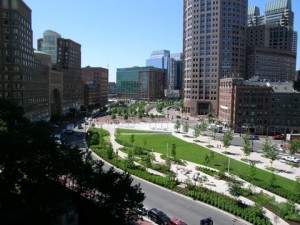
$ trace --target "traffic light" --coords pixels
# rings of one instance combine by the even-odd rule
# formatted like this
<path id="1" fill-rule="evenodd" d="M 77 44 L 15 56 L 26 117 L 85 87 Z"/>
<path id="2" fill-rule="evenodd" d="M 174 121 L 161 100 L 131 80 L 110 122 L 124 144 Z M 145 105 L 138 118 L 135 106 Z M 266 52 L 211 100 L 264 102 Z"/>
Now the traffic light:
<path id="1" fill-rule="evenodd" d="M 213 225 L 213 220 L 211 218 L 208 218 L 200 220 L 200 225 Z"/>

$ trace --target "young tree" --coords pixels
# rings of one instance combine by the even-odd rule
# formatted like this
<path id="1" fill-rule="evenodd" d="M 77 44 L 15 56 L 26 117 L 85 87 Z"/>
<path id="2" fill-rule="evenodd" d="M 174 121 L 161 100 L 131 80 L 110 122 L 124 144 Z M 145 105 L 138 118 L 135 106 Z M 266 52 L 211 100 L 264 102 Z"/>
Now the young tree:
<path id="1" fill-rule="evenodd" d="M 244 143 L 243 150 L 243 151 L 246 156 L 250 155 L 251 150 L 250 139 L 249 134 L 247 133 L 244 135 L 243 136 Z"/>
<path id="2" fill-rule="evenodd" d="M 200 136 L 200 129 L 198 125 L 195 125 L 194 128 L 193 134 L 196 139 Z"/>
<path id="3" fill-rule="evenodd" d="M 207 130 L 207 123 L 204 121 L 202 121 L 199 125 L 200 135 L 203 135 L 203 132 Z"/>
<path id="4" fill-rule="evenodd" d="M 179 120 L 177 119 L 175 123 L 174 128 L 178 133 L 181 126 L 181 124 Z"/>
<path id="5" fill-rule="evenodd" d="M 148 153 L 146 156 L 142 157 L 142 159 L 144 163 L 147 168 L 151 168 L 152 164 L 150 155 Z"/>
<path id="6" fill-rule="evenodd" d="M 231 130 L 230 132 L 229 130 L 224 133 L 223 142 L 224 147 L 227 148 L 231 145 L 231 142 L 233 138 L 233 134 Z"/>
<path id="7" fill-rule="evenodd" d="M 289 147 L 290 153 L 290 155 L 294 155 L 298 150 L 299 148 L 300 150 L 300 141 L 298 140 L 292 140 L 290 143 Z"/>
<path id="8" fill-rule="evenodd" d="M 250 183 L 254 180 L 256 173 L 256 163 L 254 161 L 250 161 L 250 171 L 249 169 L 248 174 L 250 182 Z"/>
<path id="9" fill-rule="evenodd" d="M 229 193 L 237 199 L 238 199 L 238 197 L 242 195 L 242 188 L 240 184 L 236 182 L 228 182 L 228 189 Z"/>
<path id="10" fill-rule="evenodd" d="M 134 168 L 134 154 L 132 150 L 130 148 L 127 155 L 127 158 L 125 160 L 125 166 L 128 168 Z"/>
<path id="11" fill-rule="evenodd" d="M 189 125 L 187 121 L 186 120 L 183 126 L 183 131 L 186 133 L 188 133 L 189 129 Z"/>
<path id="12" fill-rule="evenodd" d="M 212 132 L 212 139 L 215 140 L 217 131 L 217 127 L 215 126 L 213 126 L 211 130 Z"/>
<path id="13" fill-rule="evenodd" d="M 171 152 L 172 157 L 175 159 L 176 159 L 176 144 L 174 143 L 172 143 Z"/>
<path id="14" fill-rule="evenodd" d="M 207 114 L 208 122 L 211 123 L 215 120 L 214 119 L 211 113 L 209 113 Z"/>
<path id="15" fill-rule="evenodd" d="M 277 158 L 279 154 L 279 150 L 276 144 L 272 144 L 268 138 L 265 141 L 264 145 L 263 146 L 263 151 L 265 156 L 270 159 L 271 166 L 272 168 L 273 161 Z"/>

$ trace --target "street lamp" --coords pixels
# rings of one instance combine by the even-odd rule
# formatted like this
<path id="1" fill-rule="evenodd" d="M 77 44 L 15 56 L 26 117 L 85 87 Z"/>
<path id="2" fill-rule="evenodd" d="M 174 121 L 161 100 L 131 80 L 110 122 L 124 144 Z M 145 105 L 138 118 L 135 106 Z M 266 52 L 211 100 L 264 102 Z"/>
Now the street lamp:
<path id="1" fill-rule="evenodd" d="M 195 173 L 192 178 L 193 179 L 195 183 L 194 184 L 194 200 L 195 198 L 196 184 L 197 180 L 198 182 L 199 174 L 197 173 Z"/>

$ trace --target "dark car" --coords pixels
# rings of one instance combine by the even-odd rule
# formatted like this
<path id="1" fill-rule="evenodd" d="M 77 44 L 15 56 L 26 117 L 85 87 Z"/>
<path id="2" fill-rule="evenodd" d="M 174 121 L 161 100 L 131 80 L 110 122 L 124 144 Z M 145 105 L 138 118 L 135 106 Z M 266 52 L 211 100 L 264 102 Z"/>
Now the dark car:
<path id="1" fill-rule="evenodd" d="M 249 138 L 249 140 L 259 140 L 260 139 L 258 135 L 250 135 Z"/>
<path id="2" fill-rule="evenodd" d="M 168 225 L 171 219 L 163 212 L 162 211 L 157 209 L 158 208 L 153 208 L 148 211 L 148 216 L 151 220 L 160 225 Z"/>

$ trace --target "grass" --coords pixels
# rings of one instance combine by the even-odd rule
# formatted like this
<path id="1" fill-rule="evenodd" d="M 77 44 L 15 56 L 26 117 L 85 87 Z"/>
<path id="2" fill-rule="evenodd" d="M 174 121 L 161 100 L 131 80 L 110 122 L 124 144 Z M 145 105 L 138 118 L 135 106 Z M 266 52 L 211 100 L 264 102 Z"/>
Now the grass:
<path id="1" fill-rule="evenodd" d="M 208 154 L 212 151 L 207 148 L 198 145 L 194 143 L 189 143 L 184 141 L 169 134 L 163 134 L 159 133 L 158 135 L 146 135 L 148 134 L 140 135 L 135 135 L 135 140 L 134 145 L 140 146 L 144 146 L 144 140 L 146 140 L 146 144 L 145 148 L 166 155 L 167 153 L 167 145 L 168 147 L 168 154 L 170 154 L 172 145 L 174 142 L 176 145 L 176 157 L 185 160 L 199 164 L 204 164 L 204 160 L 207 153 Z M 209 163 L 205 164 L 206 166 L 217 169 L 224 172 L 228 170 L 228 157 L 215 152 L 215 157 Z M 247 164 L 230 158 L 230 173 L 235 174 L 239 176 L 244 176 L 249 173 L 251 167 Z M 289 191 L 293 192 L 296 184 L 296 182 L 287 178 L 276 175 L 275 176 L 274 186 L 279 186 Z M 150 133 L 147 131 L 141 131 L 133 130 L 119 129 L 116 135 L 116 139 L 118 139 L 130 143 L 130 133 Z M 272 173 L 256 168 L 256 173 L 254 178 L 265 182 L 269 182 L 272 178 Z M 126 134 L 128 135 L 121 135 Z"/>

